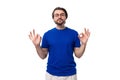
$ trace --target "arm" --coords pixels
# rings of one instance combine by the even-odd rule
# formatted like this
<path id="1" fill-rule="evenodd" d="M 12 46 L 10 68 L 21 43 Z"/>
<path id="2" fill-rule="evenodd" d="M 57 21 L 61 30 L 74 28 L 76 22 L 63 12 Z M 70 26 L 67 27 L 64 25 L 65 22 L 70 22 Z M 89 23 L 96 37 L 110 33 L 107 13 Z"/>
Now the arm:
<path id="1" fill-rule="evenodd" d="M 84 29 L 85 33 L 82 33 L 78 36 L 81 42 L 81 46 L 78 48 L 74 48 L 74 52 L 76 57 L 79 58 L 84 54 L 86 47 L 88 39 L 90 35 L 90 33 L 88 29 L 86 31 L 86 28 Z"/>
<path id="2" fill-rule="evenodd" d="M 85 51 L 86 45 L 87 44 L 82 44 L 79 48 L 75 48 L 74 51 L 76 57 L 79 58 L 82 56 Z"/>
<path id="3" fill-rule="evenodd" d="M 29 37 L 30 39 L 33 43 L 39 56 L 41 59 L 45 59 L 47 55 L 48 51 L 48 49 L 46 48 L 41 48 L 40 45 L 41 39 L 40 35 L 36 34 L 35 35 L 35 30 L 33 28 L 33 32 L 30 32 Z"/>
<path id="4" fill-rule="evenodd" d="M 42 48 L 39 46 L 34 47 L 36 48 L 37 53 L 41 59 L 45 59 L 46 58 L 48 53 L 48 49 L 46 48 Z"/>

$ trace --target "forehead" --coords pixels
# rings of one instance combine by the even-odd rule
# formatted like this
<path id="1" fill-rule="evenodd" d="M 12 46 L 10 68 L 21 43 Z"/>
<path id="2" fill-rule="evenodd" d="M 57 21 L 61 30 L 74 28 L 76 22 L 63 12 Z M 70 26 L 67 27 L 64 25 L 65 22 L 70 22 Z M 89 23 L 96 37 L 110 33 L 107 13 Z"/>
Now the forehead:
<path id="1" fill-rule="evenodd" d="M 65 13 L 63 10 L 55 10 L 54 14 L 60 14 Z"/>

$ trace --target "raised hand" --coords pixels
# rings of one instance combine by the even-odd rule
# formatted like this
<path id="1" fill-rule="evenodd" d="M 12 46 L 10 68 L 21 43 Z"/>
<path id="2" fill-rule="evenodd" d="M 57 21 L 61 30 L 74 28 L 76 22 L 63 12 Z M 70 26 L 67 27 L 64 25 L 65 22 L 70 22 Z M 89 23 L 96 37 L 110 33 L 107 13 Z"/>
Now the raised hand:
<path id="1" fill-rule="evenodd" d="M 41 41 L 41 36 L 37 34 L 35 34 L 35 30 L 33 28 L 33 32 L 30 32 L 29 37 L 31 41 L 32 41 L 35 46 L 39 46 Z"/>
<path id="2" fill-rule="evenodd" d="M 83 32 L 79 34 L 79 38 L 82 43 L 82 44 L 86 44 L 89 38 L 90 34 L 89 29 L 84 28 L 84 34 Z"/>

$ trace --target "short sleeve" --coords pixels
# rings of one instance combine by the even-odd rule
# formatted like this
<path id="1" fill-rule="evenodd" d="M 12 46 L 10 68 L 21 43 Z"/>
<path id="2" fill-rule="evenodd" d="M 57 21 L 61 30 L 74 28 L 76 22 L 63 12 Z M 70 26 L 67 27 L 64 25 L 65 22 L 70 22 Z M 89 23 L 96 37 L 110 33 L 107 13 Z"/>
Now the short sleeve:
<path id="1" fill-rule="evenodd" d="M 47 35 L 45 33 L 43 36 L 41 47 L 44 48 L 48 48 Z"/>
<path id="2" fill-rule="evenodd" d="M 81 46 L 80 41 L 78 37 L 78 33 L 76 31 L 74 42 L 74 47 L 80 47 Z"/>

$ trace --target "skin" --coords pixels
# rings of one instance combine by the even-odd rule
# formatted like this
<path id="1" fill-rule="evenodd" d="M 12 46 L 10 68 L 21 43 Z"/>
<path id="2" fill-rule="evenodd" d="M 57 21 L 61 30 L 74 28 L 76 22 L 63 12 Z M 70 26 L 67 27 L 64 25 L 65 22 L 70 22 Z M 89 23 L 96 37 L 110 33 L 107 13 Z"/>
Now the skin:
<path id="1" fill-rule="evenodd" d="M 39 56 L 41 59 L 45 59 L 46 58 L 48 53 L 48 49 L 46 48 L 42 48 L 39 46 L 41 42 L 41 38 L 42 40 L 41 36 L 36 33 L 35 32 L 34 28 L 32 32 L 30 32 L 29 37 L 30 39 L 33 43 Z M 80 33 L 78 37 L 82 43 L 80 47 L 78 48 L 74 48 L 74 52 L 76 57 L 79 58 L 83 55 L 84 52 L 89 38 L 90 34 L 89 29 L 84 28 L 84 32 Z M 65 28 L 64 23 L 65 25 L 66 18 L 65 14 L 63 10 L 57 10 L 54 12 L 54 16 L 53 20 L 56 24 L 56 28 L 61 30 Z"/>

